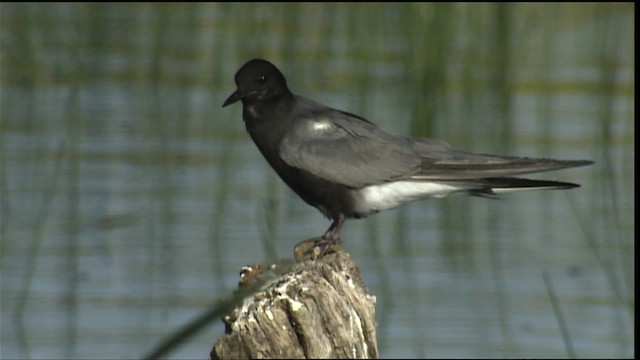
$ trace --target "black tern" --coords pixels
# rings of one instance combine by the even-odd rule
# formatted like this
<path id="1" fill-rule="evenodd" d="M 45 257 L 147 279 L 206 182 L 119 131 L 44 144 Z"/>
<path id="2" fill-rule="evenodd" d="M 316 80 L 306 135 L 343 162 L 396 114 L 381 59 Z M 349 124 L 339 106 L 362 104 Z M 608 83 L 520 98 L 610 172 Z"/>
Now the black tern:
<path id="1" fill-rule="evenodd" d="M 236 90 L 222 103 L 224 107 L 241 100 L 243 107 L 243 118 L 247 131 L 267 161 L 283 181 L 308 204 L 317 208 L 332 221 L 331 227 L 317 240 L 329 243 L 339 242 L 341 228 L 346 218 L 361 218 L 408 202 L 431 197 L 439 198 L 456 193 L 492 197 L 502 193 L 524 190 L 568 189 L 580 186 L 574 183 L 518 178 L 512 176 L 587 165 L 594 162 L 586 160 L 561 160 L 479 154 L 454 149 L 443 140 L 402 136 L 387 132 L 360 116 L 334 109 L 292 93 L 289 89 L 284 75 L 269 61 L 255 58 L 242 66 L 235 75 Z"/>

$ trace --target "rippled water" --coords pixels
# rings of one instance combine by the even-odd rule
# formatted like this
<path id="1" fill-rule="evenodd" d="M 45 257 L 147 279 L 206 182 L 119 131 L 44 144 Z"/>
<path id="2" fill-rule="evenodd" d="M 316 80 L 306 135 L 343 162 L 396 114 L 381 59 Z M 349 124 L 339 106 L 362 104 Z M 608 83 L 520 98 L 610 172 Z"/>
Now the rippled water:
<path id="1" fill-rule="evenodd" d="M 242 265 L 289 256 L 295 243 L 323 232 L 330 223 L 286 188 L 270 169 L 244 131 L 239 104 L 221 110 L 222 101 L 234 90 L 233 76 L 238 67 L 252 57 L 268 57 L 285 73 L 294 92 L 363 116 L 392 132 L 444 138 L 457 148 L 488 153 L 595 160 L 594 166 L 535 176 L 580 183 L 582 188 L 564 192 L 520 193 L 493 200 L 463 197 L 418 202 L 362 220 L 347 221 L 343 233 L 344 248 L 352 254 L 377 300 L 378 344 L 383 357 L 570 357 L 629 357 L 635 354 L 634 339 L 634 45 L 632 4 L 569 5 L 413 4 L 277 4 L 1 4 L 1 174 L 2 358 L 136 358 L 233 290 Z M 171 354 L 176 358 L 205 358 L 224 328 L 220 321 Z"/>

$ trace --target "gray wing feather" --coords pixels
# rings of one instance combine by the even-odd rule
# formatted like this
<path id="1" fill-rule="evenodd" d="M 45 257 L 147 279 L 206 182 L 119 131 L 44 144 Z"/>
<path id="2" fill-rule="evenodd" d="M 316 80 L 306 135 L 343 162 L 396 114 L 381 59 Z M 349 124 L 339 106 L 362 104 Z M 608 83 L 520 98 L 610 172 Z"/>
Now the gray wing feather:
<path id="1" fill-rule="evenodd" d="M 428 180 L 455 180 L 492 178 L 547 171 L 590 164 L 592 161 L 574 160 L 558 160 L 476 154 L 453 149 L 443 140 L 405 137 L 388 133 L 366 120 L 355 115 L 324 107 L 305 99 L 300 99 L 307 102 L 302 116 L 298 116 L 294 127 L 283 140 L 280 145 L 280 156 L 288 165 L 304 170 L 321 178 L 355 188 L 399 179 Z"/>
<path id="2" fill-rule="evenodd" d="M 591 164 L 593 161 L 577 160 L 561 160 L 507 156 L 499 156 L 484 154 L 476 154 L 453 149 L 432 149 L 421 152 L 422 162 L 419 171 L 411 176 L 412 179 L 441 180 L 482 179 L 525 174 L 555 170 Z"/>
<path id="3" fill-rule="evenodd" d="M 411 147 L 411 139 L 390 134 L 383 131 L 367 121 L 336 110 L 328 114 L 325 108 L 322 114 L 308 116 L 297 120 L 296 125 L 283 140 L 280 146 L 280 156 L 288 165 L 305 170 L 321 178 L 355 188 L 409 176 L 420 170 L 421 156 Z"/>

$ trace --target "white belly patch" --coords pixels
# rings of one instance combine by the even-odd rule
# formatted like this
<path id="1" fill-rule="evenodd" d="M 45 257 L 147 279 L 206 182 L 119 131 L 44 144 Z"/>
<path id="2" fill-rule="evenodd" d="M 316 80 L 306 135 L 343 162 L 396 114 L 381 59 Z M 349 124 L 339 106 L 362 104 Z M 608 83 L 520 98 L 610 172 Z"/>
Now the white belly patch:
<path id="1" fill-rule="evenodd" d="M 424 198 L 431 197 L 441 198 L 453 193 L 474 188 L 473 186 L 467 184 L 440 182 L 412 181 L 399 181 L 375 185 L 371 185 L 354 191 L 355 207 L 356 212 L 364 214 L 390 209 L 404 203 Z"/>

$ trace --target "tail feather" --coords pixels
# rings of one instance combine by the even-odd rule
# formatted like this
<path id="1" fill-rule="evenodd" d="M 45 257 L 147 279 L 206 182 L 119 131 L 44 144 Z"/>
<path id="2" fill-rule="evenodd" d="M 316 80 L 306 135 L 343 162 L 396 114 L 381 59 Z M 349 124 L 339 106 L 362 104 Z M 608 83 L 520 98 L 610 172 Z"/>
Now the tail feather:
<path id="1" fill-rule="evenodd" d="M 479 196 L 492 197 L 498 194 L 521 191 L 540 190 L 549 190 L 568 189 L 580 187 L 580 185 L 573 183 L 556 181 L 540 180 L 534 180 L 521 178 L 507 177 L 502 177 L 498 178 L 486 178 L 479 181 L 484 186 L 480 189 L 475 189 L 470 191 L 471 194 Z"/>

